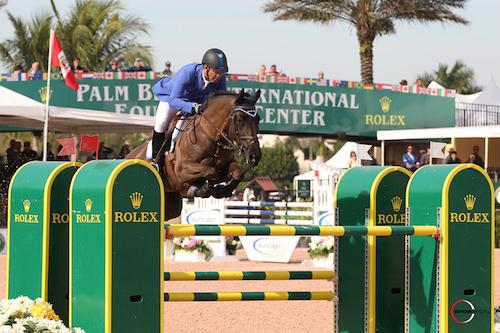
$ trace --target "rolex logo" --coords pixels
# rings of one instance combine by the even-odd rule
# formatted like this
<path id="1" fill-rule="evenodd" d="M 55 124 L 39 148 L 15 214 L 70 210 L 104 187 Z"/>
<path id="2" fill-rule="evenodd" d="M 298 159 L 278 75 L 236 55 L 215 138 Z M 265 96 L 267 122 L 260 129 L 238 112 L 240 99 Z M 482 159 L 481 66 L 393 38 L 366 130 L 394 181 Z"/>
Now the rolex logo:
<path id="1" fill-rule="evenodd" d="M 396 196 L 391 199 L 391 203 L 394 211 L 397 212 L 399 212 L 401 208 L 402 203 L 402 199 L 398 196 Z"/>
<path id="2" fill-rule="evenodd" d="M 469 194 L 464 197 L 464 200 L 467 210 L 469 210 L 469 211 L 473 209 L 476 201 L 476 197 L 474 195 L 470 194 Z"/>
<path id="3" fill-rule="evenodd" d="M 30 209 L 31 201 L 26 199 L 26 200 L 23 201 L 23 206 L 25 213 L 28 213 Z"/>
<path id="4" fill-rule="evenodd" d="M 131 201 L 131 203 L 134 209 L 136 209 L 140 208 L 141 204 L 142 204 L 143 196 L 142 194 L 138 192 L 133 192 L 129 197 Z"/>
<path id="5" fill-rule="evenodd" d="M 383 97 L 379 99 L 380 105 L 382 112 L 387 113 L 390 109 L 392 100 L 388 97 L 387 96 L 383 96 Z"/>
<path id="6" fill-rule="evenodd" d="M 90 212 L 91 211 L 93 202 L 91 202 L 93 201 L 89 198 L 85 200 L 85 208 L 87 212 Z"/>
<path id="7" fill-rule="evenodd" d="M 50 92 L 47 97 L 47 88 L 45 87 L 43 87 L 39 89 L 39 91 L 40 99 L 42 103 L 46 103 L 48 97 L 49 98 L 50 98 L 52 91 L 51 89 Z"/>

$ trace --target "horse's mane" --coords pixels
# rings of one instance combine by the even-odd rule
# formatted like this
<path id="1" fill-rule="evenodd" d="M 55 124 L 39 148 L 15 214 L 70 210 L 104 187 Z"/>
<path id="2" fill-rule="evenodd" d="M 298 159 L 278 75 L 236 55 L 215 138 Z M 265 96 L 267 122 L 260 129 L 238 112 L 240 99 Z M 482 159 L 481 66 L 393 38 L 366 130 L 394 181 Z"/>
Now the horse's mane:
<path id="1" fill-rule="evenodd" d="M 237 97 L 238 95 L 238 93 L 231 91 L 222 90 L 220 91 L 216 91 L 210 94 L 208 97 L 206 102 L 208 103 L 209 102 L 213 99 L 215 99 L 222 96 L 230 96 Z M 245 101 L 245 102 L 249 102 L 249 99 L 251 96 L 252 95 L 246 92 L 244 93 Z"/>

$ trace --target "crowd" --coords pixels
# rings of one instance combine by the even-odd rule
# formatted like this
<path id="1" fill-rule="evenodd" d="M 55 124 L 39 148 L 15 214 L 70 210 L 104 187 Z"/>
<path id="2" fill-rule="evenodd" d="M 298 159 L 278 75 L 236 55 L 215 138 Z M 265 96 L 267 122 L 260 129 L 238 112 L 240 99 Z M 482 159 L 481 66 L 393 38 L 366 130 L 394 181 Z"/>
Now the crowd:
<path id="1" fill-rule="evenodd" d="M 30 69 L 26 71 L 20 64 L 16 66 L 10 76 L 10 80 L 16 81 L 23 80 L 23 76 L 26 75 L 26 79 L 31 80 L 43 80 L 43 75 L 40 64 L 39 62 L 33 62 Z M 118 61 L 114 60 L 105 68 L 105 72 L 148 72 L 153 71 L 151 67 L 145 64 L 141 58 L 136 58 L 134 62 L 131 66 L 120 66 Z M 72 70 L 76 73 L 87 73 L 93 71 L 83 64 L 78 57 L 75 57 L 72 62 Z M 171 76 L 175 73 L 172 70 L 171 61 L 166 61 L 163 69 L 161 73 L 165 76 Z"/>
<path id="2" fill-rule="evenodd" d="M 419 157 L 415 154 L 413 150 L 413 146 L 409 145 L 406 149 L 406 153 L 403 154 L 402 159 L 403 165 L 408 171 L 413 172 L 417 170 L 420 166 L 426 165 L 430 163 L 430 149 L 421 149 L 419 152 L 420 156 Z M 472 148 L 472 152 L 469 154 L 468 159 L 464 162 L 460 159 L 454 147 L 449 146 L 446 152 L 446 156 L 444 160 L 443 159 L 443 164 L 453 164 L 468 163 L 472 163 L 484 168 L 484 163 L 482 158 L 479 153 L 480 150 L 478 145 L 474 145 Z"/>

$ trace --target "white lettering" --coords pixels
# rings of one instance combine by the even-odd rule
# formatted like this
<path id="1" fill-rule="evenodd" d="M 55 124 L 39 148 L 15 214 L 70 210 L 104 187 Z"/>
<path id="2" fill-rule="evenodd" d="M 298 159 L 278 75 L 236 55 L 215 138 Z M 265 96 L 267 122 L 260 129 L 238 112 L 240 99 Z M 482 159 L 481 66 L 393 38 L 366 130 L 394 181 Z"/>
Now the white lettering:
<path id="1" fill-rule="evenodd" d="M 91 94 L 89 100 L 87 101 L 91 102 L 95 100 L 96 101 L 102 101 L 102 98 L 100 93 L 99 88 L 98 86 L 93 86 L 91 90 Z"/>
<path id="2" fill-rule="evenodd" d="M 148 101 L 152 99 L 151 85 L 149 84 L 138 84 L 138 100 L 141 101 Z"/>
<path id="3" fill-rule="evenodd" d="M 315 106 L 319 106 L 323 104 L 324 102 L 324 95 L 319 91 L 316 91 L 311 94 L 312 103 Z"/>
<path id="4" fill-rule="evenodd" d="M 324 116 L 324 112 L 323 111 L 315 110 L 313 114 L 314 116 L 314 120 L 313 125 L 318 126 L 325 126 Z"/>
<path id="5" fill-rule="evenodd" d="M 90 89 L 90 85 L 84 84 L 79 84 L 79 88 L 77 92 L 77 101 L 79 102 L 83 102 L 83 94 L 87 93 Z"/>
<path id="6" fill-rule="evenodd" d="M 276 119 L 270 117 L 275 117 L 275 112 L 277 111 L 273 108 L 266 108 L 265 118 L 265 122 L 268 123 L 275 123 L 276 121 Z"/>

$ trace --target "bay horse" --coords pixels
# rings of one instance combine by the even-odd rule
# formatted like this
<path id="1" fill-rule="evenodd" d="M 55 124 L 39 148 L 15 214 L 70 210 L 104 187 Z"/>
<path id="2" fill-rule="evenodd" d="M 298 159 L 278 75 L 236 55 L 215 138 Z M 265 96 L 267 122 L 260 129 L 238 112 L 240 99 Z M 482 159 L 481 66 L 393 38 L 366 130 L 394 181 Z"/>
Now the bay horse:
<path id="1" fill-rule="evenodd" d="M 241 89 L 238 94 L 226 91 L 215 93 L 209 97 L 203 106 L 204 112 L 186 119 L 183 128 L 176 141 L 174 151 L 161 159 L 160 170 L 165 186 L 166 220 L 180 216 L 182 206 L 182 197 L 206 197 L 213 196 L 217 198 L 229 197 L 241 181 L 249 168 L 257 165 L 261 157 L 261 153 L 257 135 L 260 117 L 254 107 L 260 96 L 260 89 L 252 96 Z M 136 158 L 146 160 L 147 142 L 127 154 L 126 159 Z M 244 155 L 244 166 L 240 166 L 236 160 L 237 155 Z M 179 117 L 175 117 L 171 123 L 168 131 L 172 132 Z M 163 149 L 159 154 L 165 154 Z"/>

